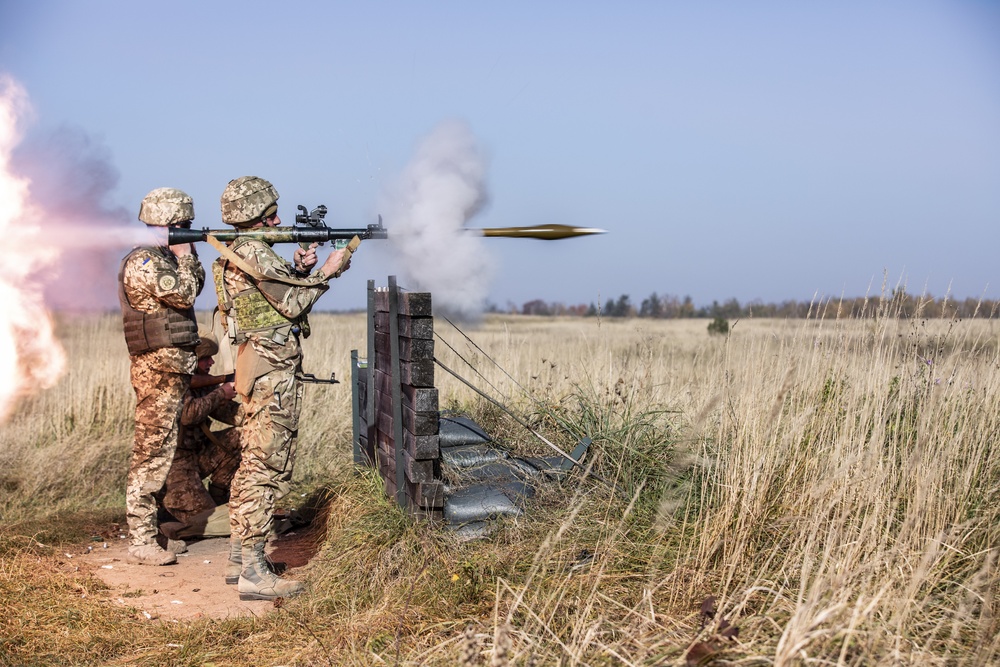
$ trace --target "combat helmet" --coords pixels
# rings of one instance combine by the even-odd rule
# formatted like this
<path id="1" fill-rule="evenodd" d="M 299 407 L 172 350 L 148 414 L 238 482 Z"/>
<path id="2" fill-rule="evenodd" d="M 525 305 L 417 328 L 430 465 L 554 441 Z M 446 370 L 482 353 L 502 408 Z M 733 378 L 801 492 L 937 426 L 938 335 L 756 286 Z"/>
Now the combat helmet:
<path id="1" fill-rule="evenodd" d="M 198 359 L 215 356 L 219 350 L 219 344 L 213 333 L 200 329 L 198 330 L 200 340 L 195 349 L 195 353 Z"/>
<path id="2" fill-rule="evenodd" d="M 195 216 L 192 197 L 179 189 L 163 187 L 155 189 L 148 193 L 142 201 L 137 219 L 148 225 L 155 226 L 167 226 L 193 220 Z"/>
<path id="3" fill-rule="evenodd" d="M 245 176 L 230 181 L 223 193 L 221 199 L 222 219 L 224 223 L 239 227 L 252 225 L 263 217 L 271 207 L 275 207 L 279 196 L 273 185 L 267 180 L 254 176 Z"/>

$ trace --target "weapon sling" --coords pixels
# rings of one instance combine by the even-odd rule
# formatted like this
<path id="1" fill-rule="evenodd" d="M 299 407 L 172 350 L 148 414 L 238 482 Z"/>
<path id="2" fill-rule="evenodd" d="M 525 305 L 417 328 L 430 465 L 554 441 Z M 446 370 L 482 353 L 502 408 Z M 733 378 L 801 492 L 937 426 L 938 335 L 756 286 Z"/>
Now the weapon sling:
<path id="1" fill-rule="evenodd" d="M 223 256 L 234 264 L 245 273 L 259 280 L 269 280 L 297 286 L 307 286 L 312 287 L 316 283 L 290 277 L 266 276 L 257 269 L 250 265 L 222 242 L 209 235 L 206 240 Z M 348 257 L 353 253 L 348 253 Z"/>

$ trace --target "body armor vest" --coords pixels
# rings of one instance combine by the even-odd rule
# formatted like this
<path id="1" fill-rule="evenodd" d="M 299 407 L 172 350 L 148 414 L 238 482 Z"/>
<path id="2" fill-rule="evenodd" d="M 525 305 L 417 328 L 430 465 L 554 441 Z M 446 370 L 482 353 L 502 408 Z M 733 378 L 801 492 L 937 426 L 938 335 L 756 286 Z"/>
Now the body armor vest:
<path id="1" fill-rule="evenodd" d="M 138 250 L 145 250 L 160 255 L 167 261 L 175 264 L 177 259 L 158 248 L 136 248 L 122 260 L 118 277 L 119 297 L 123 318 L 123 328 L 129 354 L 133 356 L 165 347 L 176 347 L 195 346 L 199 341 L 196 317 L 193 307 L 179 310 L 160 304 L 156 310 L 150 313 L 135 309 L 129 301 L 124 288 L 124 267 L 129 260 Z"/>

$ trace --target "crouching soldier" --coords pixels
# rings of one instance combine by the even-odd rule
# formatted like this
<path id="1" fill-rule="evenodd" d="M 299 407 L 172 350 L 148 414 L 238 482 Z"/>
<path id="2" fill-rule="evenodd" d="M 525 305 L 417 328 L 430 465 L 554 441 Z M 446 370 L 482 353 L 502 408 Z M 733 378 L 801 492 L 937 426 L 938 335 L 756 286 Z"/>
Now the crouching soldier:
<path id="1" fill-rule="evenodd" d="M 180 439 L 162 494 L 161 506 L 172 520 L 160 526 L 161 531 L 170 541 L 199 536 L 229 535 L 228 510 L 231 483 L 240 462 L 239 426 L 243 418 L 242 406 L 236 401 L 233 383 L 225 378 L 211 375 L 214 356 L 219 352 L 219 345 L 212 333 L 200 332 L 200 342 L 195 351 L 199 361 L 189 390 L 184 396 L 180 419 Z M 230 425 L 218 430 L 212 430 L 212 420 Z"/>

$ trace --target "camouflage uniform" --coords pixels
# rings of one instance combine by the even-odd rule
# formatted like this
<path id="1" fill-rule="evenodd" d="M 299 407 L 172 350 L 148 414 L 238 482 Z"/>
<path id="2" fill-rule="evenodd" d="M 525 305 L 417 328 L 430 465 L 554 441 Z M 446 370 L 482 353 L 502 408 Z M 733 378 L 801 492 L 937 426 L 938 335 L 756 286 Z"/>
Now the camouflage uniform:
<path id="1" fill-rule="evenodd" d="M 264 242 L 240 239 L 233 244 L 232 251 L 261 276 L 253 278 L 222 256 L 213 267 L 220 304 L 230 328 L 229 334 L 239 346 L 236 363 L 236 391 L 242 397 L 245 416 L 241 429 L 242 461 L 231 486 L 230 517 L 232 535 L 240 537 L 245 548 L 263 543 L 271 531 L 275 504 L 289 491 L 294 460 L 303 387 L 299 379 L 302 355 L 299 336 L 308 334 L 307 314 L 315 302 L 328 288 L 328 278 L 321 270 L 305 278 Z"/>
<path id="2" fill-rule="evenodd" d="M 163 486 L 178 442 L 178 424 L 182 401 L 197 363 L 194 347 L 197 334 L 191 344 L 180 347 L 169 345 L 131 355 L 131 381 L 136 394 L 135 435 L 126 490 L 126 510 L 130 534 L 130 544 L 135 547 L 152 543 L 157 533 L 155 493 Z M 193 305 L 204 284 L 205 273 L 196 255 L 176 257 L 166 247 L 143 247 L 135 250 L 123 260 L 120 277 L 121 293 L 132 309 L 143 313 L 156 314 L 164 311 L 187 312 L 193 320 Z"/>
<path id="3" fill-rule="evenodd" d="M 209 431 L 210 417 L 224 423 L 236 426 L 242 422 L 242 412 L 240 404 L 226 398 L 220 387 L 206 387 L 199 389 L 190 389 L 184 398 L 180 418 L 180 436 L 179 443 L 167 476 L 162 505 L 178 522 L 189 523 L 190 518 L 228 502 L 231 482 L 239 465 L 240 457 L 239 428 L 230 428 L 214 431 Z M 211 480 L 210 492 L 201 481 L 207 478 Z"/>

